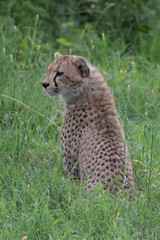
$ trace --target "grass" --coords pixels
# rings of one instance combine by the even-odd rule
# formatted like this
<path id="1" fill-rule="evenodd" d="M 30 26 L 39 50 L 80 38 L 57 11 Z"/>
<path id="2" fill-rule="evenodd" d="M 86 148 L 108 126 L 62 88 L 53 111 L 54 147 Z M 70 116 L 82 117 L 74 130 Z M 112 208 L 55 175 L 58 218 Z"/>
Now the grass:
<path id="1" fill-rule="evenodd" d="M 145 55 L 137 54 L 133 56 L 119 56 L 124 47 L 123 40 L 117 40 L 110 46 L 104 38 L 98 39 L 94 36 L 91 42 L 87 39 L 75 46 L 72 53 L 82 55 L 98 66 L 114 93 L 117 109 L 124 127 L 129 146 L 131 157 L 133 161 L 133 167 L 136 189 L 135 200 L 128 205 L 125 196 L 110 196 L 108 192 L 102 190 L 101 186 L 97 186 L 96 193 L 89 193 L 84 191 L 82 186 L 69 181 L 65 176 L 63 168 L 59 137 L 59 132 L 63 116 L 63 104 L 57 99 L 49 99 L 43 91 L 41 84 L 45 72 L 53 54 L 58 49 L 51 49 L 46 43 L 41 43 L 37 36 L 38 31 L 37 26 L 23 33 L 12 25 L 8 28 L 2 24 L 0 31 L 1 44 L 0 61 L 1 76 L 0 81 L 0 157 L 1 161 L 0 176 L 0 240 L 35 239 L 45 240 L 58 239 L 115 240 L 143 240 L 160 239 L 160 166 L 159 162 L 160 150 L 159 146 L 160 136 L 159 128 L 160 116 L 159 112 L 160 102 L 159 88 L 160 84 L 160 66 L 150 60 Z"/>

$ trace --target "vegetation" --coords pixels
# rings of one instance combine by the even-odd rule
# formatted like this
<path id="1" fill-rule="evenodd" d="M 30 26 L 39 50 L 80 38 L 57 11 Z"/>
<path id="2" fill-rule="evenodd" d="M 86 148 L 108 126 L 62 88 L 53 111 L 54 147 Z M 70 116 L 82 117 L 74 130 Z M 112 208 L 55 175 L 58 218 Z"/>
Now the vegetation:
<path id="1" fill-rule="evenodd" d="M 66 1 L 62 4 L 55 1 L 14 1 L 9 0 L 1 2 L 0 15 L 0 106 L 0 158 L 1 162 L 0 175 L 0 240 L 34 239 L 47 240 L 55 239 L 124 240 L 136 239 L 143 240 L 160 240 L 160 165 L 159 161 L 160 151 L 159 145 L 160 137 L 160 81 L 159 48 L 160 36 L 159 21 L 160 1 L 114 1 L 88 1 Z M 121 192 L 118 197 L 112 196 L 99 185 L 92 194 L 84 191 L 83 186 L 69 181 L 66 177 L 63 168 L 61 152 L 59 141 L 59 130 L 62 122 L 64 107 L 58 98 L 51 99 L 46 96 L 41 85 L 47 66 L 52 59 L 54 51 L 77 54 L 85 57 L 99 68 L 114 93 L 117 109 L 124 127 L 133 163 L 133 168 L 136 187 L 135 200 L 129 204 Z M 130 19 L 131 14 L 135 19 Z"/>

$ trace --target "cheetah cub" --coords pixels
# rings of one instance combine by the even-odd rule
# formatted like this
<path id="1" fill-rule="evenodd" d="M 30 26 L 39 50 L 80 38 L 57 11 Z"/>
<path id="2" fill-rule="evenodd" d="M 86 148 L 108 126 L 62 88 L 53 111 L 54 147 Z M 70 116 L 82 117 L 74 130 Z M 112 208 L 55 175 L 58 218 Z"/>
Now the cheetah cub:
<path id="1" fill-rule="evenodd" d="M 60 95 L 65 102 L 66 108 L 63 123 L 60 134 L 64 166 L 65 171 L 70 178 L 78 179 L 82 182 L 84 182 L 85 189 L 93 188 L 98 182 L 102 183 L 104 189 L 108 189 L 115 194 L 120 188 L 129 189 L 134 189 L 134 184 L 130 157 L 125 139 L 123 130 L 119 120 L 115 105 L 114 100 L 109 88 L 102 77 L 97 68 L 93 66 L 80 56 L 70 55 L 62 55 L 56 52 L 54 59 L 48 67 L 48 74 L 42 84 L 47 94 L 51 96 Z"/>

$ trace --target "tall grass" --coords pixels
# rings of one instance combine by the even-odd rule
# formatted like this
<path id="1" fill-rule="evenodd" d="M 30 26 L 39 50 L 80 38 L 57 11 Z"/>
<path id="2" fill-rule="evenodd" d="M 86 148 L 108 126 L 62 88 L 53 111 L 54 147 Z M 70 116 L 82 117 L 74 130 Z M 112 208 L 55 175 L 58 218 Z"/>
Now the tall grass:
<path id="1" fill-rule="evenodd" d="M 63 104 L 57 99 L 49 99 L 43 91 L 41 83 L 48 64 L 51 60 L 54 52 L 58 49 L 52 49 L 39 38 L 38 22 L 35 22 L 35 27 L 26 29 L 22 32 L 16 27 L 1 24 L 0 33 L 1 44 L 0 53 L 0 70 L 1 74 L 0 83 L 0 157 L 1 161 L 0 174 L 0 240 L 9 239 L 39 239 L 43 240 L 50 239 L 103 239 L 128 240 L 133 239 L 160 240 L 160 168 L 159 159 L 160 153 L 159 142 L 160 138 L 159 127 L 160 118 L 159 111 L 160 97 L 159 93 L 160 77 L 160 66 L 152 62 L 144 55 L 131 56 L 127 55 L 121 56 L 125 46 L 122 38 L 116 40 L 111 45 L 104 34 L 101 39 L 94 35 L 77 43 L 71 52 L 82 55 L 98 66 L 114 93 L 117 109 L 124 127 L 132 159 L 136 190 L 135 200 L 128 205 L 126 198 L 122 195 L 118 197 L 112 196 L 106 191 L 102 190 L 101 186 L 97 186 L 95 193 L 85 192 L 82 185 L 71 182 L 66 178 L 63 168 L 59 137 L 59 130 L 62 123 L 63 113 Z M 65 53 L 69 53 L 69 49 L 64 48 Z"/>

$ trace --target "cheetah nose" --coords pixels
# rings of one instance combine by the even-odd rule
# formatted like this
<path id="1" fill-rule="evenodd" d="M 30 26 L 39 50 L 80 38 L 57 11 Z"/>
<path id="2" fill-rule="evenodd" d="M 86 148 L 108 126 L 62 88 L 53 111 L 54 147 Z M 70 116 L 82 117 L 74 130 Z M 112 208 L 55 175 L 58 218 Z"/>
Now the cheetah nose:
<path id="1" fill-rule="evenodd" d="M 43 82 L 42 81 L 42 86 L 46 89 L 49 85 L 49 83 Z"/>

